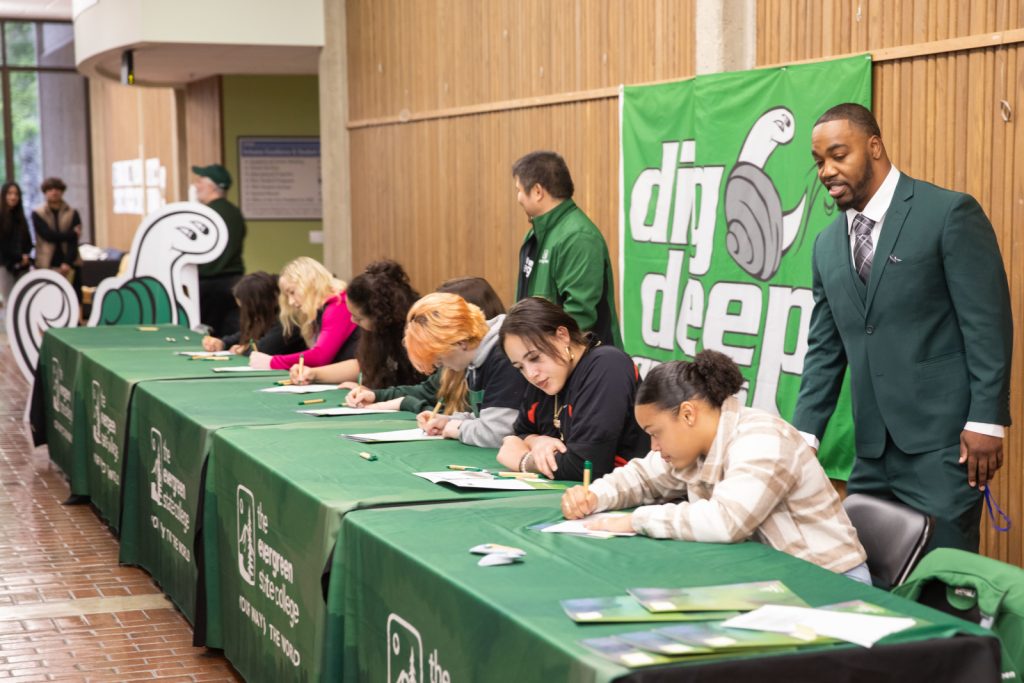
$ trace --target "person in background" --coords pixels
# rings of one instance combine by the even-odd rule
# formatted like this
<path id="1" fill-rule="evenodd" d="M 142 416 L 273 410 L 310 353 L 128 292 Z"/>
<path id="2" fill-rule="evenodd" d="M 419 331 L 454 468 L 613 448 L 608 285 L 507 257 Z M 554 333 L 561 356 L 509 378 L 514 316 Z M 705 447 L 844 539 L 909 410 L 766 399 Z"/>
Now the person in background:
<path id="1" fill-rule="evenodd" d="M 316 367 L 354 358 L 358 338 L 357 327 L 346 304 L 346 285 L 331 274 L 323 265 L 311 258 L 302 256 L 286 264 L 279 277 L 279 289 L 280 320 L 285 338 L 297 329 L 309 347 L 308 351 L 276 355 L 255 351 L 250 354 L 250 366 L 257 369 L 289 369 L 302 358 L 304 365 Z"/>
<path id="2" fill-rule="evenodd" d="M 500 332 L 500 343 L 509 359 L 531 385 L 520 408 L 513 435 L 505 438 L 497 459 L 507 470 L 539 472 L 550 478 L 581 481 L 586 460 L 592 463 L 592 475 L 596 478 L 611 472 L 615 465 L 648 454 L 651 440 L 637 424 L 633 411 L 639 376 L 632 359 L 620 349 L 603 344 L 591 333 L 582 333 L 575 320 L 558 306 L 543 298 L 529 297 L 516 303 L 506 317 Z"/>
<path id="3" fill-rule="evenodd" d="M 602 343 L 622 348 L 622 341 L 615 309 L 614 289 L 610 258 L 606 242 L 598 229 L 573 200 L 574 184 L 564 159 L 555 152 L 535 151 L 517 160 L 512 168 L 517 200 L 530 220 L 531 226 L 524 239 L 521 249 L 516 300 L 531 296 L 541 296 L 557 304 L 576 320 L 581 330 L 593 333 Z"/>
<path id="4" fill-rule="evenodd" d="M 343 388 L 369 387 L 373 388 L 420 382 L 425 377 L 411 365 L 403 345 L 403 338 L 408 310 L 419 297 L 409 282 L 409 277 L 400 264 L 392 260 L 381 260 L 372 263 L 349 283 L 346 291 L 348 308 L 353 320 L 361 329 L 355 359 L 320 367 L 292 366 L 291 380 L 299 384 L 316 383 L 340 383 Z"/>
<path id="5" fill-rule="evenodd" d="M 236 333 L 239 328 L 239 309 L 231 292 L 245 271 L 242 253 L 247 230 L 245 221 L 240 209 L 227 200 L 225 195 L 233 181 L 228 171 L 220 163 L 206 166 L 193 166 L 192 171 L 197 176 L 193 184 L 198 201 L 206 205 L 220 215 L 228 229 L 228 242 L 222 254 L 215 260 L 198 266 L 201 322 L 213 328 L 210 334 L 223 337 Z"/>
<path id="6" fill-rule="evenodd" d="M 434 410 L 423 411 L 417 417 L 418 424 L 427 434 L 444 436 L 470 445 L 493 448 L 499 446 L 504 437 L 510 434 L 526 385 L 525 380 L 511 365 L 498 345 L 498 338 L 504 315 L 487 321 L 481 310 L 458 295 L 447 293 L 434 293 L 421 298 L 410 310 L 406 322 L 405 343 L 409 357 L 415 368 L 425 373 L 439 367 L 444 368 L 437 397 L 443 406 L 443 414 L 435 414 Z"/>
<path id="7" fill-rule="evenodd" d="M 31 267 L 31 253 L 33 245 L 22 203 L 22 193 L 17 183 L 7 182 L 0 189 L 0 297 L 6 302 L 16 280 Z"/>
<path id="8" fill-rule="evenodd" d="M 586 494 L 581 486 L 570 488 L 562 497 L 562 512 L 567 519 L 578 519 L 599 511 L 637 507 L 632 513 L 588 522 L 591 529 L 622 532 L 631 531 L 653 537 L 717 543 L 735 543 L 753 539 L 812 563 L 870 585 L 865 552 L 837 494 L 809 445 L 795 428 L 774 414 L 746 407 L 734 396 L 744 383 L 738 367 L 727 355 L 705 349 L 691 361 L 674 361 L 657 366 L 647 374 L 637 393 L 635 412 L 638 423 L 650 435 L 652 452 L 642 459 L 635 459 L 594 483 Z"/>
<path id="9" fill-rule="evenodd" d="M 36 248 L 35 267 L 40 268 L 48 268 L 56 270 L 69 279 L 81 302 L 81 287 L 79 279 L 79 268 L 81 261 L 78 251 L 78 245 L 82 232 L 82 223 L 78 212 L 67 204 L 63 198 L 66 186 L 60 178 L 50 177 L 43 181 L 41 189 L 45 197 L 45 203 L 35 208 L 32 213 L 32 222 L 36 237 Z"/>
<path id="10" fill-rule="evenodd" d="M 372 407 L 386 409 L 396 409 L 416 413 L 431 409 L 438 399 L 438 394 L 443 370 L 439 369 L 421 383 L 414 385 L 403 385 L 374 389 L 370 389 L 365 386 L 355 387 L 346 397 L 346 404 L 352 407 Z M 499 297 L 486 279 L 479 277 L 458 277 L 446 281 L 437 288 L 437 292 L 456 294 L 480 308 L 485 318 L 489 320 L 505 315 L 505 308 Z"/>
<path id="11" fill-rule="evenodd" d="M 236 355 L 249 355 L 251 351 L 256 350 L 272 355 L 288 354 L 306 350 L 305 342 L 296 328 L 286 339 L 279 318 L 279 290 L 277 277 L 262 271 L 258 271 L 244 276 L 235 286 L 232 291 L 240 312 L 240 331 L 220 339 L 209 335 L 203 339 L 203 348 L 207 351 L 221 351 L 226 348 Z"/>

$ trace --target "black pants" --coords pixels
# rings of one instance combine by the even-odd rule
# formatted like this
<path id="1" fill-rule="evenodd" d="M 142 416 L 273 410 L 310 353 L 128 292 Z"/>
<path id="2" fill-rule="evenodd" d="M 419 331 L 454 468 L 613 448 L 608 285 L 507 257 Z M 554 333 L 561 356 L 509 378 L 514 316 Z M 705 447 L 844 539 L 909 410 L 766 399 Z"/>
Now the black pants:
<path id="1" fill-rule="evenodd" d="M 232 289 L 241 278 L 242 274 L 232 274 L 199 279 L 200 300 L 200 317 L 203 324 L 209 325 L 212 329 L 212 335 L 221 338 L 239 331 L 239 310 L 236 304 Z"/>

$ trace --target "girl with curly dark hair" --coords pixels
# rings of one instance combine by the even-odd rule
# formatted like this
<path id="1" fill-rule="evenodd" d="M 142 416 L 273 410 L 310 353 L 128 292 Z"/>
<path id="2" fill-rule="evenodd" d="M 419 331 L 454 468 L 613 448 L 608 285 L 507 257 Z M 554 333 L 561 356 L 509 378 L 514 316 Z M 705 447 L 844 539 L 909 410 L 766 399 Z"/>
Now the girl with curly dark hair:
<path id="1" fill-rule="evenodd" d="M 292 369 L 292 380 L 299 382 L 340 383 L 358 380 L 361 385 L 374 388 L 421 382 L 424 378 L 411 364 L 402 343 L 407 312 L 419 296 L 410 284 L 408 276 L 400 264 L 392 260 L 380 260 L 370 264 L 365 271 L 350 282 L 347 291 L 347 304 L 353 320 L 361 329 L 355 361 L 345 361 L 317 368 L 305 367 L 300 375 L 298 366 Z"/>

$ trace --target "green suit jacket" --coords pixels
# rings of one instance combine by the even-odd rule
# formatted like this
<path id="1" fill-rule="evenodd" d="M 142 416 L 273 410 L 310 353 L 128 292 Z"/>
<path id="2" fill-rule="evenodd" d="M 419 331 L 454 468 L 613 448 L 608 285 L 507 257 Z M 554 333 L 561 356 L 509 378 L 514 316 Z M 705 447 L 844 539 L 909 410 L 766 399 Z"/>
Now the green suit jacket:
<path id="1" fill-rule="evenodd" d="M 887 430 L 898 449 L 910 454 L 927 452 L 957 444 L 966 421 L 1010 425 L 1009 392 L 1012 344 L 1012 316 L 1006 275 L 993 228 L 978 203 L 970 195 L 954 192 L 902 175 L 883 223 L 875 252 L 869 281 L 865 287 L 854 271 L 845 212 L 816 238 L 813 262 L 813 311 L 799 397 L 792 422 L 799 430 L 821 436 L 833 411 L 845 371 L 849 366 L 857 452 L 859 457 L 876 458 L 883 454 Z"/>

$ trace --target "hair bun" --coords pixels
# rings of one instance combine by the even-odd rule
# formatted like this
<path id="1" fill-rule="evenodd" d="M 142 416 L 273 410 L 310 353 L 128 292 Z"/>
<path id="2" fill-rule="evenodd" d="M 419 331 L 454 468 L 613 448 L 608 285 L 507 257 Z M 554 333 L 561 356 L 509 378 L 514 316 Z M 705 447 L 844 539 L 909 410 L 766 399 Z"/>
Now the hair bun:
<path id="1" fill-rule="evenodd" d="M 400 264 L 393 260 L 387 259 L 383 259 L 371 263 L 366 267 L 365 272 L 370 275 L 383 276 L 398 282 L 408 282 L 408 276 Z"/>
<path id="2" fill-rule="evenodd" d="M 744 379 L 738 367 L 730 357 L 722 352 L 706 349 L 696 355 L 691 364 L 694 372 L 698 377 L 693 378 L 701 385 L 702 393 L 715 404 L 720 404 L 727 398 L 733 395 L 742 387 Z"/>

